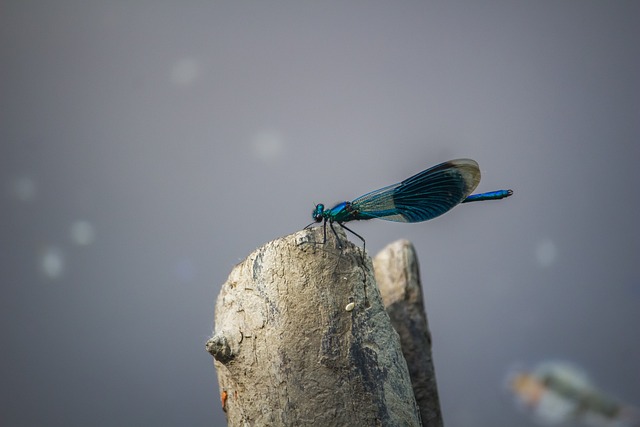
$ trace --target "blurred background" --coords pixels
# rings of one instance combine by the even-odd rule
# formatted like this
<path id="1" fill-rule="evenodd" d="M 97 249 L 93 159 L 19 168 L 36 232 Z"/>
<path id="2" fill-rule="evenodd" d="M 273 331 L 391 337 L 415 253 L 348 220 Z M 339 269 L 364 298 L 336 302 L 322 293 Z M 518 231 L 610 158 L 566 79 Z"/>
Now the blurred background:
<path id="1" fill-rule="evenodd" d="M 59 0 L 0 2 L 0 267 L 1 280 L 0 423 L 4 426 L 198 426 L 225 425 L 213 363 L 203 344 L 212 333 L 214 301 L 233 266 L 262 244 L 308 225 L 314 204 L 349 200 L 451 158 L 470 157 L 479 162 L 483 176 L 477 191 L 513 188 L 516 194 L 508 200 L 464 205 L 433 221 L 415 225 L 373 221 L 353 224 L 372 254 L 396 239 L 409 238 L 417 247 L 434 347 L 434 359 L 446 426 L 535 426 L 531 417 L 517 406 L 504 380 L 511 369 L 558 357 L 581 366 L 604 391 L 628 403 L 640 405 L 640 241 L 638 192 L 640 151 L 640 3 L 632 1 L 537 1 L 273 2 L 185 1 L 94 2 Z"/>

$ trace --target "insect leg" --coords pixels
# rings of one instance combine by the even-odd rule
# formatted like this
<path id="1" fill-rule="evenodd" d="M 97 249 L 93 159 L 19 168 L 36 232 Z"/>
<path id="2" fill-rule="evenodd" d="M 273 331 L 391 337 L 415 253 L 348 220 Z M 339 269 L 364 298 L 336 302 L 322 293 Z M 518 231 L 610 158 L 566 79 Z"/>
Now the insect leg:
<path id="1" fill-rule="evenodd" d="M 343 228 L 351 233 L 360 239 L 363 243 L 363 258 L 364 260 L 364 256 L 366 247 L 366 242 L 364 238 L 360 235 L 354 231 L 344 225 L 345 224 L 340 223 L 340 224 L 342 227 Z"/>
<path id="2" fill-rule="evenodd" d="M 343 248 L 340 237 L 338 235 L 334 227 L 333 222 L 334 221 L 329 221 L 330 227 L 332 231 L 336 238 L 337 245 L 340 250 L 344 249 Z M 326 232 L 325 234 L 325 242 L 326 240 Z M 343 225 L 339 223 L 341 226 Z"/>

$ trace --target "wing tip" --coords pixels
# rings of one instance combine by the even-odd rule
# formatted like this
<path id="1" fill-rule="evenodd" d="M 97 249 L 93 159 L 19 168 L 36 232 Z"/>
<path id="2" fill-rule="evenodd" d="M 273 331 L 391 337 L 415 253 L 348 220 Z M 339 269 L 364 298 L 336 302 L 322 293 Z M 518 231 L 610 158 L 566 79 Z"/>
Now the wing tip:
<path id="1" fill-rule="evenodd" d="M 479 164 L 475 160 L 467 158 L 462 158 L 460 159 L 456 159 L 445 163 L 455 167 L 461 174 L 466 184 L 465 193 L 465 198 L 472 193 L 479 184 L 481 179 L 481 174 Z"/>

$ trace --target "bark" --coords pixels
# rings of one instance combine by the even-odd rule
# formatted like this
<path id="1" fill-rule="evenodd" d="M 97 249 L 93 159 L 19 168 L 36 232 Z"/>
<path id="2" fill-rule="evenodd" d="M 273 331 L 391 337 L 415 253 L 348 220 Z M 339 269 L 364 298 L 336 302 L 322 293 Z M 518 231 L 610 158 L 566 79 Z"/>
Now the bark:
<path id="1" fill-rule="evenodd" d="M 205 346 L 213 356 L 221 392 L 221 401 L 229 426 L 260 425 L 313 425 L 420 426 L 420 415 L 399 338 L 385 310 L 373 273 L 371 261 L 359 248 L 348 242 L 341 228 L 337 227 L 339 243 L 331 230 L 327 229 L 327 241 L 323 244 L 323 228 L 317 227 L 275 240 L 258 249 L 233 269 L 218 298 L 215 311 L 215 333 Z"/>

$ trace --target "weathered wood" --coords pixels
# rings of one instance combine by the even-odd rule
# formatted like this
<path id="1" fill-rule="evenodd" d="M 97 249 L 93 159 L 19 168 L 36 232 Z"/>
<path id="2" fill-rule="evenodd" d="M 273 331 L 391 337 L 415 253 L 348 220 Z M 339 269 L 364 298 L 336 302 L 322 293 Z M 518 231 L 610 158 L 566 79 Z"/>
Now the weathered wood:
<path id="1" fill-rule="evenodd" d="M 416 400 L 420 410 L 423 425 L 429 427 L 442 427 L 443 423 L 439 400 L 431 350 L 431 338 L 424 304 L 417 257 L 413 246 L 408 240 L 400 240 L 389 245 L 373 258 L 373 264 L 376 278 L 386 310 L 394 327 L 399 334 L 403 353 L 407 362 Z"/>
<path id="2" fill-rule="evenodd" d="M 326 243 L 322 244 L 322 227 L 315 227 L 274 241 L 258 249 L 233 269 L 218 298 L 215 313 L 215 334 L 207 343 L 207 350 L 214 356 L 223 405 L 229 426 L 252 425 L 293 425 L 420 426 L 420 415 L 414 397 L 409 375 L 398 337 L 385 310 L 373 275 L 371 261 L 339 231 L 343 250 L 337 249 L 335 236 L 328 230 Z"/>

